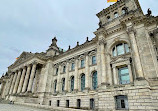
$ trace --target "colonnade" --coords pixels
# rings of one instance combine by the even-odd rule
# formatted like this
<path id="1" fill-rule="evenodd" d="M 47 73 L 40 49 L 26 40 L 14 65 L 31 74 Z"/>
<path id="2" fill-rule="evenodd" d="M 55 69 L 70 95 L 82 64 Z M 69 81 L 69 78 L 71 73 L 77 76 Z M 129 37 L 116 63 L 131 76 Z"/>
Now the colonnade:
<path id="1" fill-rule="evenodd" d="M 10 81 L 10 85 L 9 94 L 23 93 L 28 92 L 32 92 L 32 88 L 35 75 L 36 71 L 37 64 L 35 61 L 34 63 L 27 65 L 29 66 L 24 66 L 24 67 L 17 70 L 12 74 L 11 73 Z"/>

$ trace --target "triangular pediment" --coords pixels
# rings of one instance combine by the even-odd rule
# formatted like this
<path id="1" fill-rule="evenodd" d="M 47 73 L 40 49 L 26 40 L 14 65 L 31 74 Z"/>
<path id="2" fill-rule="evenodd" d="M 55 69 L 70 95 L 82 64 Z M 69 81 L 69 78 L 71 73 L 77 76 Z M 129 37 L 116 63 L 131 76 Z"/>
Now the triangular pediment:
<path id="1" fill-rule="evenodd" d="M 34 56 L 34 54 L 32 53 L 27 52 L 23 52 L 17 59 L 11 66 L 12 67 L 16 66 L 24 62 L 30 58 Z"/>

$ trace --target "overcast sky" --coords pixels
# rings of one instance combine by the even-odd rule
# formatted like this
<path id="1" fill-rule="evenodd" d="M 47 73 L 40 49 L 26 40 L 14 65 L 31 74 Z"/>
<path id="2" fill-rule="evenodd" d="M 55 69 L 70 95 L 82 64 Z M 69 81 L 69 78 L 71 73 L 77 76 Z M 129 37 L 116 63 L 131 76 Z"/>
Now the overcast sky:
<path id="1" fill-rule="evenodd" d="M 0 74 L 7 72 L 7 67 L 13 63 L 20 54 L 24 51 L 36 53 L 34 52 L 45 52 L 48 48 L 51 43 L 51 39 L 56 36 L 58 40 L 58 46 L 67 50 L 69 45 L 73 48 L 78 40 L 80 44 L 85 42 L 87 35 L 90 39 L 94 37 L 93 33 L 98 27 L 98 19 L 95 15 L 100 11 L 110 5 L 106 0 L 0 0 Z M 158 0 L 139 0 L 143 10 L 146 14 L 146 10 L 150 7 L 154 16 L 158 15 Z"/>

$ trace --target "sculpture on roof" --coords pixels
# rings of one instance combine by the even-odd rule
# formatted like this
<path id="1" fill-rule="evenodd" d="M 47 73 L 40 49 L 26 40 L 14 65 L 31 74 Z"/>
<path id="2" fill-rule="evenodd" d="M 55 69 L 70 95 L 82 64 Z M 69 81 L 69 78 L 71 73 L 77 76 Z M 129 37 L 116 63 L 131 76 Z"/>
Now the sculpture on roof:
<path id="1" fill-rule="evenodd" d="M 147 11 L 147 16 L 151 16 L 152 12 L 149 7 Z"/>

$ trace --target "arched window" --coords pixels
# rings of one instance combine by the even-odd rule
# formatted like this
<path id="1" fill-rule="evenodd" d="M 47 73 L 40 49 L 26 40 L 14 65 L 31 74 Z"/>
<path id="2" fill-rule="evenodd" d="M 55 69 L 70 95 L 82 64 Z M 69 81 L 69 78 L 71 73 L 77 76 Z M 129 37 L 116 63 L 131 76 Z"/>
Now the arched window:
<path id="1" fill-rule="evenodd" d="M 108 22 L 112 20 L 111 19 L 110 16 L 107 16 L 107 20 Z"/>
<path id="2" fill-rule="evenodd" d="M 114 14 L 115 19 L 116 18 L 118 17 L 118 13 L 116 11 Z"/>
<path id="3" fill-rule="evenodd" d="M 113 56 L 116 56 L 124 54 L 129 52 L 129 48 L 128 44 L 124 43 L 119 43 L 121 44 L 118 44 L 113 48 L 112 53 L 113 51 Z"/>
<path id="4" fill-rule="evenodd" d="M 95 90 L 96 89 L 98 84 L 97 81 L 97 71 L 95 71 L 92 75 L 92 88 Z"/>
<path id="5" fill-rule="evenodd" d="M 72 76 L 71 79 L 71 91 L 75 90 L 74 89 L 74 76 Z"/>
<path id="6" fill-rule="evenodd" d="M 122 14 L 125 14 L 125 9 L 123 7 L 122 12 Z"/>
<path id="7" fill-rule="evenodd" d="M 82 74 L 81 77 L 81 90 L 82 92 L 85 88 L 85 74 Z"/>
<path id="8" fill-rule="evenodd" d="M 63 78 L 62 81 L 62 93 L 64 91 L 65 87 L 65 78 Z"/>
<path id="9" fill-rule="evenodd" d="M 55 80 L 54 83 L 54 93 L 56 93 L 57 84 L 57 80 Z"/>

